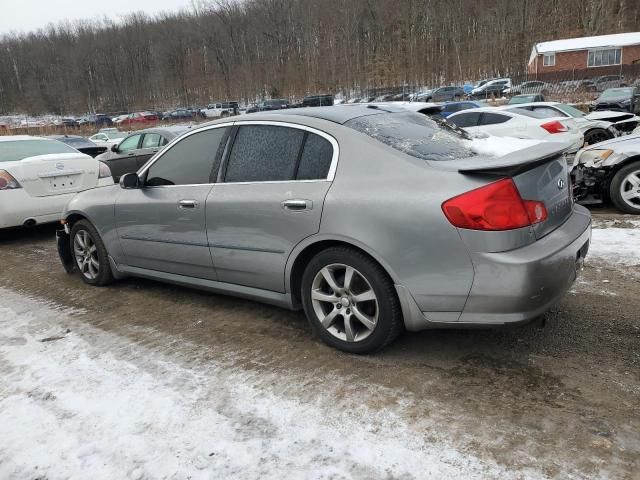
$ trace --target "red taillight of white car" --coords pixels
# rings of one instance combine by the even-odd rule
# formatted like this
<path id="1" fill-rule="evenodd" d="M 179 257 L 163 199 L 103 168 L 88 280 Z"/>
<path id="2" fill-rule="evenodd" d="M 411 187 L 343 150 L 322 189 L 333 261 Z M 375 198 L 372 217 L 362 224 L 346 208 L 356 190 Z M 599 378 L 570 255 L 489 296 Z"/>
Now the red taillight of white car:
<path id="1" fill-rule="evenodd" d="M 0 191 L 5 190 L 9 190 L 22 188 L 18 181 L 14 177 L 4 170 L 0 170 Z"/>
<path id="2" fill-rule="evenodd" d="M 555 120 L 542 124 L 541 127 L 551 134 L 561 133 L 565 133 L 569 131 L 568 127 L 559 121 Z"/>
<path id="3" fill-rule="evenodd" d="M 447 200 L 442 205 L 442 210 L 449 221 L 456 227 L 475 230 L 494 231 L 510 230 L 525 227 L 545 221 L 549 215 L 543 202 L 523 199 L 512 179 L 506 178 Z"/>

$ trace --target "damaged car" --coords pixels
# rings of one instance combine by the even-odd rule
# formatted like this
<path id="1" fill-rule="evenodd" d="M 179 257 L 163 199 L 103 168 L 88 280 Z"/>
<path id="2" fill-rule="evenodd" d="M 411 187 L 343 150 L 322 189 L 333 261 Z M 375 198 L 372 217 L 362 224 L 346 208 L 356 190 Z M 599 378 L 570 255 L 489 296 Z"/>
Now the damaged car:
<path id="1" fill-rule="evenodd" d="M 581 204 L 592 204 L 612 202 L 618 209 L 626 213 L 635 214 L 640 214 L 640 134 L 635 134 L 606 141 L 580 150 L 576 155 L 572 172 L 572 178 L 574 186 L 574 196 Z"/>

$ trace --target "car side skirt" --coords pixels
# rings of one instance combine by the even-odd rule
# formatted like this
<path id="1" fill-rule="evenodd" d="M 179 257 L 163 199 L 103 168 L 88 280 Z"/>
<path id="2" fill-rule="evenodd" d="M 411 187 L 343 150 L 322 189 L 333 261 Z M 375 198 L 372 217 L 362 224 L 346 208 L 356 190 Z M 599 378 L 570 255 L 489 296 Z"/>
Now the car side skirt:
<path id="1" fill-rule="evenodd" d="M 287 293 L 281 293 L 233 284 L 163 272 L 124 265 L 117 265 L 110 259 L 111 266 L 115 277 L 130 276 L 145 278 L 206 291 L 218 294 L 223 294 L 256 301 L 272 305 L 291 310 L 296 310 L 293 303 L 291 295 Z"/>

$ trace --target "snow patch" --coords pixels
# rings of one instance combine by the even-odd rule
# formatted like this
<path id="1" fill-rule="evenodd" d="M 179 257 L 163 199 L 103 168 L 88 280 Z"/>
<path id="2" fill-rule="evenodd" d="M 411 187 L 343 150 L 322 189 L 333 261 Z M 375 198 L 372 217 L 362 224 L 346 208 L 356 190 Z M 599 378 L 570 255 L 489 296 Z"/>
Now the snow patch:
<path id="1" fill-rule="evenodd" d="M 458 478 L 540 478 L 536 472 L 510 471 L 450 447 L 446 442 L 417 436 L 393 409 L 374 411 L 366 406 L 367 392 L 357 391 L 356 407 L 345 412 L 332 398 L 328 403 L 337 406 L 329 411 L 312 404 L 276 395 L 265 386 L 261 374 L 209 360 L 197 368 L 120 337 L 88 325 L 58 309 L 0 287 L 0 426 L 0 479 L 46 478 L 137 479 L 181 478 L 201 479 Z M 58 338 L 43 343 L 42 338 Z"/>
<path id="2" fill-rule="evenodd" d="M 592 231 L 592 237 L 587 259 L 599 259 L 618 266 L 640 266 L 640 227 L 633 228 L 594 228 Z"/>
<path id="3" fill-rule="evenodd" d="M 534 146 L 540 144 L 541 140 L 524 139 L 509 137 L 502 137 L 488 136 L 490 137 L 478 138 L 474 138 L 471 140 L 464 140 L 468 147 L 476 153 L 480 155 L 499 156 L 503 156 L 513 152 Z"/>

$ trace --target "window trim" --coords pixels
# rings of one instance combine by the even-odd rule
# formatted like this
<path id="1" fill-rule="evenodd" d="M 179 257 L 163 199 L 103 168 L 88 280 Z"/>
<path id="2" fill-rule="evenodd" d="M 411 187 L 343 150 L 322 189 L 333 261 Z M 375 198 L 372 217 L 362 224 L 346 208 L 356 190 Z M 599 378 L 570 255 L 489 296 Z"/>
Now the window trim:
<path id="1" fill-rule="evenodd" d="M 190 186 L 213 185 L 232 185 L 255 184 L 275 184 L 288 183 L 331 182 L 334 180 L 339 156 L 339 146 L 337 141 L 334 137 L 327 133 L 318 129 L 304 125 L 287 122 L 270 120 L 241 120 L 243 121 L 227 122 L 207 126 L 199 128 L 172 139 L 161 151 L 137 172 L 138 177 L 143 177 L 151 166 L 156 162 L 177 143 L 194 134 L 218 128 L 235 127 L 239 127 L 243 125 L 265 125 L 280 126 L 298 129 L 317 134 L 330 142 L 333 148 L 333 154 L 328 174 L 326 179 L 304 180 L 255 181 L 249 182 L 223 182 L 175 185 L 146 186 L 143 188 L 172 188 Z M 221 172 L 226 167 L 232 144 L 228 144 L 225 149 L 219 168 Z M 231 132 L 231 136 L 235 137 L 235 132 Z"/>
<path id="2" fill-rule="evenodd" d="M 549 52 L 543 54 L 543 67 L 550 67 L 555 66 L 556 62 L 556 52 Z M 546 62 L 547 57 L 548 58 L 552 59 L 552 62 Z"/>
<path id="3" fill-rule="evenodd" d="M 236 182 L 226 182 L 224 180 L 218 185 L 236 185 L 259 184 L 277 184 L 292 183 L 331 182 L 334 180 L 339 156 L 339 148 L 338 143 L 334 137 L 320 130 L 304 125 L 287 122 L 267 120 L 269 121 L 253 120 L 243 120 L 234 122 L 234 126 L 240 127 L 244 125 L 256 125 L 279 126 L 297 129 L 316 134 L 324 138 L 330 142 L 333 148 L 332 158 L 328 174 L 325 179 L 302 180 L 282 180 L 260 181 Z M 233 147 L 231 143 L 229 151 L 223 160 L 221 167 L 226 175 L 229 154 Z"/>
<path id="4" fill-rule="evenodd" d="M 587 50 L 587 68 L 596 68 L 610 66 L 616 66 L 623 65 L 623 47 L 602 47 L 600 48 L 592 48 Z M 590 61 L 591 53 L 608 51 L 612 51 L 611 50 L 615 51 L 616 50 L 620 50 L 620 59 L 619 63 L 606 64 L 596 65 L 589 65 Z M 614 55 L 614 62 L 615 60 L 615 53 Z"/>

